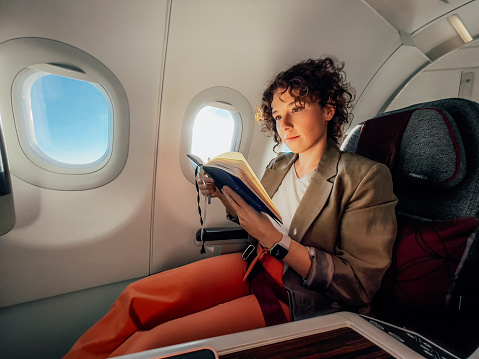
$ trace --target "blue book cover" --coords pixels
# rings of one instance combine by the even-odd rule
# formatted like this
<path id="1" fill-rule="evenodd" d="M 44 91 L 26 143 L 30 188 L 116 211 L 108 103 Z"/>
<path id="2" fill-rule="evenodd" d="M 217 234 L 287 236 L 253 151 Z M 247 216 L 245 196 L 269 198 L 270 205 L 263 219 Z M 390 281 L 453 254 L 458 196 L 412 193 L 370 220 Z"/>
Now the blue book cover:
<path id="1" fill-rule="evenodd" d="M 188 154 L 188 156 L 196 166 L 203 166 L 203 170 L 214 179 L 216 186 L 221 190 L 225 185 L 229 187 L 239 195 L 251 206 L 258 211 L 263 212 L 267 214 L 278 223 L 282 223 L 281 217 L 279 213 L 258 179 L 242 154 L 238 152 L 229 152 L 216 157 L 209 161 L 203 165 L 201 159 L 194 155 Z"/>

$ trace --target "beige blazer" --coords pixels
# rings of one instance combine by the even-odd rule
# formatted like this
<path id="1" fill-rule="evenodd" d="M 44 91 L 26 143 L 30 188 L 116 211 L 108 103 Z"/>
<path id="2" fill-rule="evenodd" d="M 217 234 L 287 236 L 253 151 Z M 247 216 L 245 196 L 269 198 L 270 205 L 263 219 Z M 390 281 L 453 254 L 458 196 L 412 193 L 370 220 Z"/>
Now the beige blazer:
<path id="1" fill-rule="evenodd" d="M 289 267 L 283 275 L 283 282 L 288 292 L 292 318 L 296 320 L 340 310 L 353 310 L 367 313 L 372 299 L 379 287 L 384 273 L 390 264 L 393 245 L 396 235 L 396 227 L 395 206 L 398 200 L 393 193 L 391 174 L 386 166 L 354 154 L 340 151 L 335 142 L 329 141 L 310 184 L 292 220 L 288 235 L 294 240 L 313 248 L 312 267 L 309 277 L 305 280 Z M 286 174 L 298 156 L 289 152 L 288 154 L 281 154 L 270 163 L 261 181 L 271 198 L 277 190 Z M 333 271 L 328 275 L 324 275 L 328 271 Z"/>

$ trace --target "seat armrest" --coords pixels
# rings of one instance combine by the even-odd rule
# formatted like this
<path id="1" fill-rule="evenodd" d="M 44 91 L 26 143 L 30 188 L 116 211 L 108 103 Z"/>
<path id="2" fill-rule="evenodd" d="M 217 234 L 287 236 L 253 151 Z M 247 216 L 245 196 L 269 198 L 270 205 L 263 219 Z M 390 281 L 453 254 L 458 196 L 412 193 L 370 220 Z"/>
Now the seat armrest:
<path id="1" fill-rule="evenodd" d="M 212 227 L 210 228 L 205 228 L 204 231 L 203 238 L 205 242 L 216 241 L 220 241 L 234 239 L 248 239 L 248 234 L 243 228 L 239 227 Z M 201 242 L 201 228 L 196 231 L 196 241 Z"/>
<path id="2" fill-rule="evenodd" d="M 242 227 L 213 227 L 209 228 L 205 228 L 204 231 L 203 237 L 206 246 L 210 247 L 221 246 L 221 254 L 240 252 L 246 248 L 248 244 L 248 234 Z M 201 238 L 201 228 L 197 230 L 195 238 L 195 243 L 198 247 L 202 245 Z"/>

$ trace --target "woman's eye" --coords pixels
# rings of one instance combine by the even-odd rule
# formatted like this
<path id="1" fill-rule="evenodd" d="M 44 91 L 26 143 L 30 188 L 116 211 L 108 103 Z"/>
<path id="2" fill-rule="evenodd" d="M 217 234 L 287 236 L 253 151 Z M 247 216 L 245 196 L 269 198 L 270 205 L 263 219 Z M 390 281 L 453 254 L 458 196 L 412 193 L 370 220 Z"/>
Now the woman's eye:
<path id="1" fill-rule="evenodd" d="M 293 114 L 294 112 L 298 112 L 303 108 L 301 107 L 297 106 L 299 107 L 294 107 L 292 110 Z"/>
<path id="2" fill-rule="evenodd" d="M 281 120 L 281 116 L 277 116 L 273 118 L 276 120 L 277 121 Z"/>

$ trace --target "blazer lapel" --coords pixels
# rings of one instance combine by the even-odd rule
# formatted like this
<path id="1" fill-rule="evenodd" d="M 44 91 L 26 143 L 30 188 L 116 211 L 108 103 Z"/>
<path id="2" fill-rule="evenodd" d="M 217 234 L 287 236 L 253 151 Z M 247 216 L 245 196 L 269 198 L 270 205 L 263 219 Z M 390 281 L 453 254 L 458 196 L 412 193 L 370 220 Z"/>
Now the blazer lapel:
<path id="1" fill-rule="evenodd" d="M 294 162 L 298 156 L 297 154 L 290 154 L 292 155 L 287 155 L 282 159 L 275 162 L 275 169 L 267 168 L 266 169 L 261 181 L 262 184 L 271 199 L 278 189 L 282 182 L 285 176 Z"/>
<path id="2" fill-rule="evenodd" d="M 289 231 L 289 236 L 299 242 L 300 242 L 315 219 L 319 215 L 326 203 L 331 193 L 333 185 L 334 178 L 337 174 L 337 167 L 341 154 L 339 149 L 333 142 L 329 141 L 315 173 L 293 217 Z"/>

